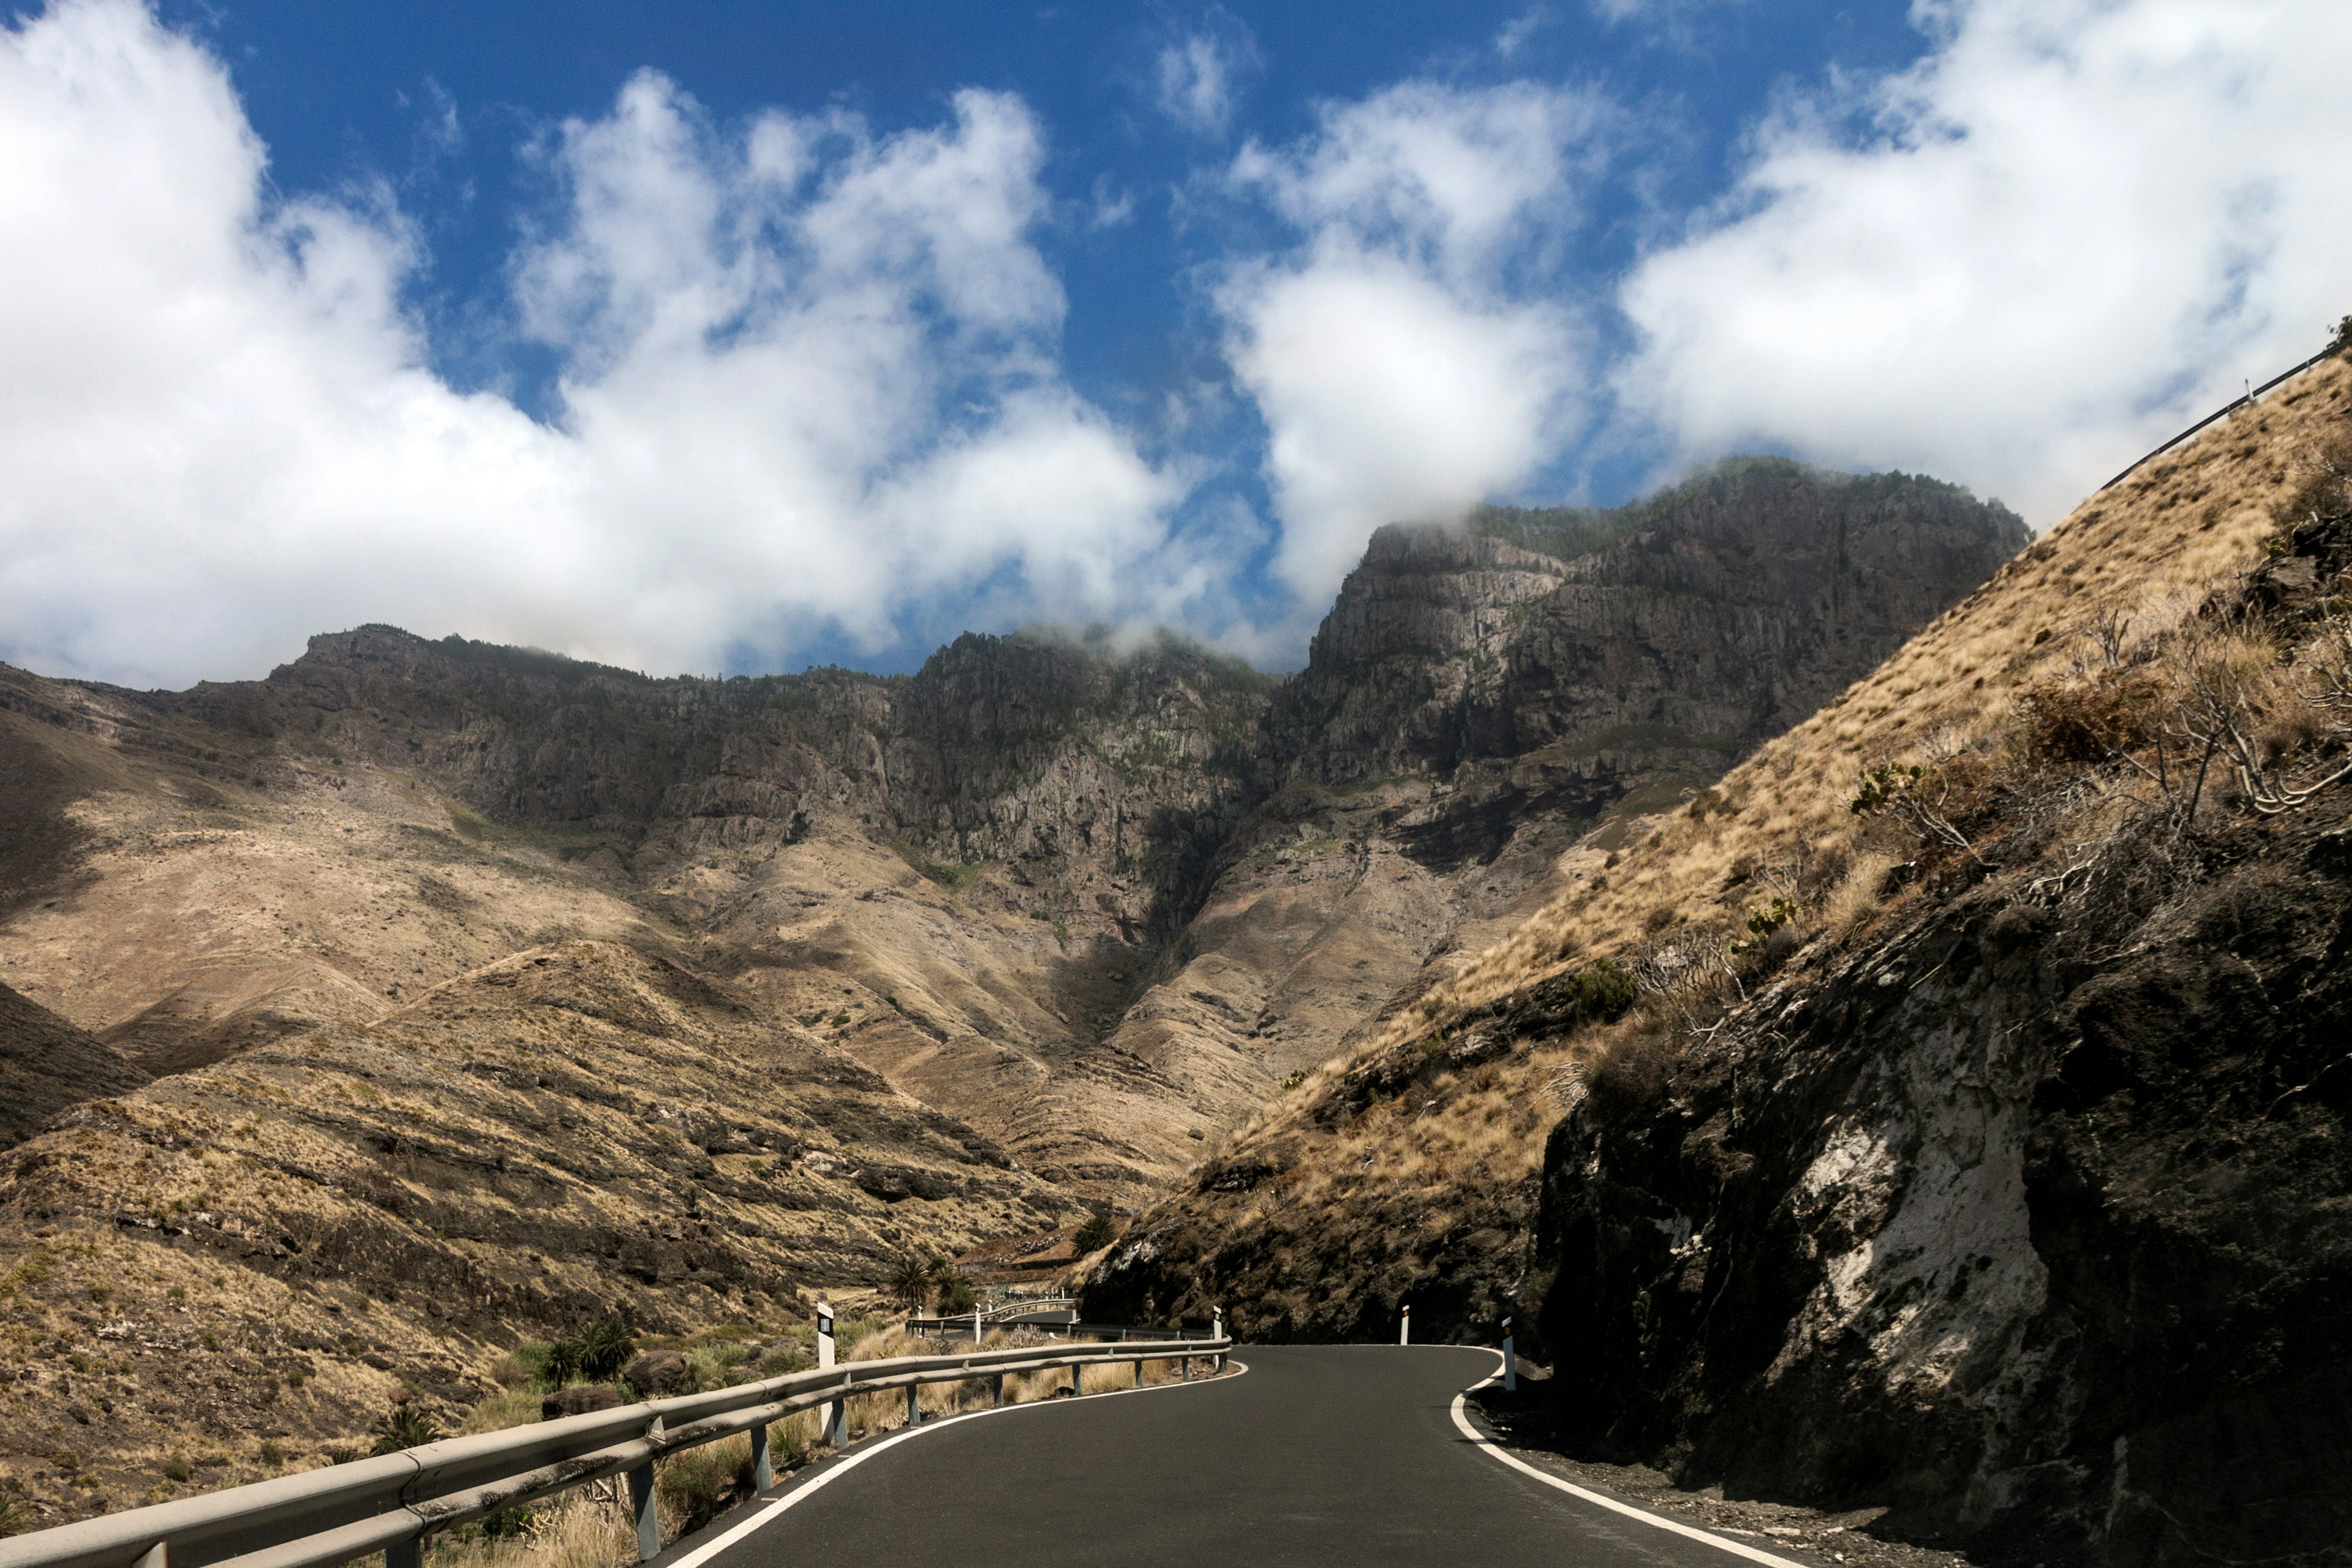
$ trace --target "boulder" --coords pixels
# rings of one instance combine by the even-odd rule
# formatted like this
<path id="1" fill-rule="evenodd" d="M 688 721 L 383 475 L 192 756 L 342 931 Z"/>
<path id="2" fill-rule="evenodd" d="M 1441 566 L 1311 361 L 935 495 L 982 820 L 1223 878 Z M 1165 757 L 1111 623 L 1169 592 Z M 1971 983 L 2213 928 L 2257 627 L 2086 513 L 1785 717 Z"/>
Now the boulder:
<path id="1" fill-rule="evenodd" d="M 617 1406 L 623 1402 L 619 1391 L 608 1384 L 579 1384 L 558 1390 L 547 1395 L 542 1401 L 541 1420 L 550 1420 Z"/>
<path id="2" fill-rule="evenodd" d="M 692 1384 L 692 1373 L 684 1355 L 675 1350 L 658 1349 L 646 1352 L 635 1358 L 623 1372 L 623 1381 L 642 1397 L 656 1397 L 688 1392 Z"/>

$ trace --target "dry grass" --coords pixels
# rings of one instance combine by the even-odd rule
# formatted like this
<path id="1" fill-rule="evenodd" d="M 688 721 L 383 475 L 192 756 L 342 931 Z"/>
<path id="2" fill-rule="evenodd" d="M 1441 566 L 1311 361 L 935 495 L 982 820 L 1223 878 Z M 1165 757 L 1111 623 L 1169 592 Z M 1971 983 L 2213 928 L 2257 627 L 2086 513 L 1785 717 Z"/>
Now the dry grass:
<path id="1" fill-rule="evenodd" d="M 1927 848 L 1850 810 L 1868 769 L 1918 766 L 1946 814 L 2064 813 L 2071 831 L 2095 837 L 2158 788 L 2112 759 L 2189 718 L 2184 705 L 2199 683 L 2252 723 L 2258 760 L 2307 746 L 2331 680 L 2352 685 L 2352 643 L 2281 649 L 2197 618 L 2214 590 L 2259 563 L 2282 521 L 2323 481 L 2343 487 L 2352 457 L 2339 435 L 2352 413 L 2352 365 L 2331 360 L 2084 504 L 1820 712 L 1769 744 L 1684 808 L 1628 828 L 1620 851 L 1565 858 L 1573 889 L 1397 1014 L 1351 1052 L 1326 1062 L 1230 1137 L 1216 1161 L 1266 1160 L 1281 1173 L 1238 1194 L 1199 1189 L 1178 1200 L 1192 1224 L 1234 1239 L 1301 1303 L 1353 1287 L 1327 1272 L 1357 1253 L 1392 1259 L 1381 1289 L 1403 1289 L 1392 1260 L 1435 1254 L 1464 1218 L 1502 1212 L 1541 1165 L 1541 1135 L 1564 1106 L 1590 1093 L 1629 1107 L 1656 1092 L 1685 1030 L 1812 942 L 1853 941 L 1895 911 L 1917 884 L 1911 863 L 1962 853 L 1948 843 Z M 1605 956 L 1648 971 L 1644 1002 L 1619 1024 L 1549 1039 L 1470 1075 L 1439 1075 L 1332 1125 L 1328 1109 L 1350 1076 L 1397 1050 L 1458 1041 L 1538 984 Z M 2112 780 L 2057 789 L 2022 807 L 2011 792 L 2027 734 L 2059 752 L 2109 753 Z M 2170 756 L 2161 766 L 2176 794 L 2181 787 Z"/>
<path id="2" fill-rule="evenodd" d="M 1761 862 L 1787 857 L 1794 845 L 1852 850 L 1857 832 L 1848 808 L 1864 769 L 1882 760 L 1932 756 L 2009 728 L 2026 691 L 2079 679 L 2119 617 L 2128 637 L 2147 645 L 2179 628 L 2213 586 L 2257 563 L 2296 482 L 2304 453 L 2325 449 L 2352 405 L 2352 366 L 2332 360 L 2081 507 L 1846 693 L 1727 774 L 1716 790 L 1726 807 L 1696 819 L 1687 810 L 1673 814 L 1612 872 L 1559 901 L 1392 1020 L 1382 1045 L 1446 1026 L 1594 952 L 1626 951 L 1655 910 L 1727 908 L 1726 876 L 1742 857 Z M 2210 655 L 2242 678 L 2268 654 L 2215 647 Z"/>

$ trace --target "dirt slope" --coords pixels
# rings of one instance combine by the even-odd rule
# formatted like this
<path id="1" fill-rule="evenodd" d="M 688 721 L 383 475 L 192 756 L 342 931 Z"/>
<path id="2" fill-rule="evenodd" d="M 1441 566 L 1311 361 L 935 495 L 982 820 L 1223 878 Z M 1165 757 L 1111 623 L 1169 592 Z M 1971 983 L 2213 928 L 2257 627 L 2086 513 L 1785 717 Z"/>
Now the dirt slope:
<path id="1" fill-rule="evenodd" d="M 0 1151 L 23 1141 L 56 1112 L 81 1101 L 131 1091 L 148 1079 L 110 1047 L 0 984 Z"/>

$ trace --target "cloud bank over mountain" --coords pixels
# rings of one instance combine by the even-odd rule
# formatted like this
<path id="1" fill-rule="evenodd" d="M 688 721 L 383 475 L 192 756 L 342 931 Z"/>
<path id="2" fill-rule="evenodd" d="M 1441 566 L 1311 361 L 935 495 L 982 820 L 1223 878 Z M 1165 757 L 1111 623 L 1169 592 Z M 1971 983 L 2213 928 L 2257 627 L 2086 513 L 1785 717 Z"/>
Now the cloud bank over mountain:
<path id="1" fill-rule="evenodd" d="M 49 671 L 158 685 L 259 672 L 318 629 L 373 620 L 532 644 L 665 672 L 890 643 L 907 615 L 953 602 L 977 625 L 1036 617 L 1181 626 L 1268 660 L 1288 660 L 1373 526 L 1565 482 L 1604 456 L 1630 454 L 1656 470 L 1759 445 L 1838 465 L 1918 468 L 2000 495 L 2042 523 L 2156 437 L 2311 348 L 2346 308 L 2352 181 L 2338 157 L 2352 115 L 2328 66 L 2352 45 L 2352 16 L 2263 0 L 1920 0 L 1927 51 L 1899 72 L 1783 92 L 1711 205 L 1684 214 L 1643 205 L 1675 142 L 1603 85 L 1433 75 L 1316 106 L 1302 131 L 1213 146 L 1237 115 L 1231 18 L 1163 50 L 1151 90 L 1194 139 L 1202 331 L 1258 446 L 1212 449 L 1147 399 L 1082 391 L 1068 364 L 1060 213 L 1094 176 L 1059 169 L 1054 133 L 1017 91 L 962 89 L 928 123 L 884 129 L 844 107 L 719 118 L 659 71 L 638 71 L 603 114 L 545 125 L 534 144 L 550 199 L 517 229 L 500 308 L 512 341 L 556 364 L 551 410 L 442 374 L 414 291 L 434 268 L 429 226 L 383 181 L 281 193 L 224 58 L 129 0 L 64 0 L 0 36 L 0 658 Z M 1613 254 L 1591 241 L 1633 202 L 1640 237 Z"/>

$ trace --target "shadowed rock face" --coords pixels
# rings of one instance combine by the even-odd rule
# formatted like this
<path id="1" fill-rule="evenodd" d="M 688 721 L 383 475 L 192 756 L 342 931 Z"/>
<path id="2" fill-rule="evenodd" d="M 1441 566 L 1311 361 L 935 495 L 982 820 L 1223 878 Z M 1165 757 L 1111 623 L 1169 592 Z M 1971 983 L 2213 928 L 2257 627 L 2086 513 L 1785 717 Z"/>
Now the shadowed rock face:
<path id="1" fill-rule="evenodd" d="M 1580 755 L 1614 754 L 1613 773 L 1718 765 L 1809 714 L 1975 586 L 2029 541 L 2021 521 L 1953 487 L 1898 475 L 1831 477 L 1790 462 L 1749 458 L 1620 512 L 1491 509 L 1462 531 L 1396 526 L 1380 531 L 1314 641 L 1307 669 L 1283 689 L 1270 721 L 1280 763 L 1324 784 L 1341 784 L 1405 773 L 1445 776 L 1467 763 L 1524 756 L 1559 745 Z"/>
<path id="2" fill-rule="evenodd" d="M 2337 1131 L 2352 1104 L 2352 974 L 2342 960 L 2352 921 L 2352 861 L 2340 807 L 2280 833 L 2226 833 L 2181 854 L 2211 868 L 2120 885 L 2099 907 L 2053 912 L 1975 891 L 1929 900 L 1904 928 L 1813 984 L 1775 989 L 1684 1060 L 1654 1105 L 1580 1106 L 1554 1131 L 1546 1153 L 1538 1258 L 1555 1269 L 1541 1325 L 1558 1355 L 1557 1406 L 1571 1446 L 1678 1467 L 1744 1494 L 1895 1507 L 1890 1529 L 1972 1539 L 2000 1561 L 2088 1552 L 2100 1563 L 2341 1562 L 2352 1513 L 2337 1478 L 2352 1451 L 2352 1229 L 2342 1218 L 2352 1151 Z"/>
<path id="3" fill-rule="evenodd" d="M 5 984 L 0 984 L 0 1150 L 9 1147 L 32 1135 L 52 1114 L 80 1101 L 129 1092 L 147 1081 L 147 1077 L 106 1044 L 35 1004 Z"/>

